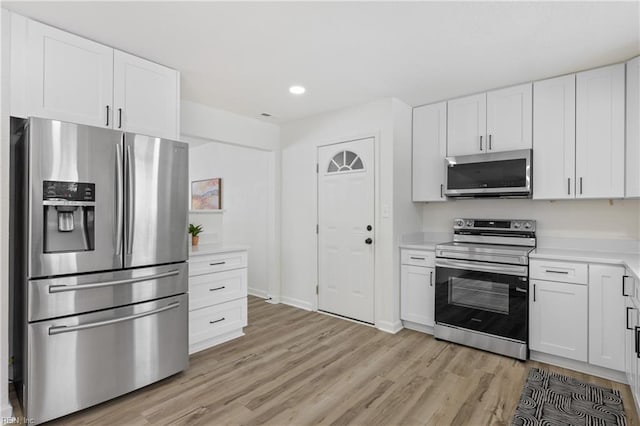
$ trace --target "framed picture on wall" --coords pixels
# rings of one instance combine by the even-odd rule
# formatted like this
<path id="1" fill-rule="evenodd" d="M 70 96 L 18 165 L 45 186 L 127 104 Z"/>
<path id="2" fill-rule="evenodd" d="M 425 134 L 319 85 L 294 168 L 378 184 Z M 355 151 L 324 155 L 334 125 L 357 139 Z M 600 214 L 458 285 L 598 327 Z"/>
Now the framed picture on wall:
<path id="1" fill-rule="evenodd" d="M 213 178 L 204 180 L 192 181 L 191 188 L 191 210 L 217 210 L 222 209 L 222 178 Z"/>

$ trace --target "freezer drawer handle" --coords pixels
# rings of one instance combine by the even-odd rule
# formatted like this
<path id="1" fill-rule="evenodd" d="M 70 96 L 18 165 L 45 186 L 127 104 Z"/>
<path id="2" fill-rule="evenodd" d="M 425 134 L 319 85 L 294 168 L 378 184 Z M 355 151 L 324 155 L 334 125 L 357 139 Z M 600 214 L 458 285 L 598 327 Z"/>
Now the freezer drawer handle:
<path id="1" fill-rule="evenodd" d="M 49 335 L 53 335 L 99 327 L 132 320 L 174 309 L 180 306 L 180 302 L 174 302 L 166 306 L 149 311 L 124 317 L 108 320 L 74 326 L 65 326 L 49 327 Z"/>
<path id="2" fill-rule="evenodd" d="M 178 275 L 181 271 L 177 270 L 172 270 L 167 272 L 149 276 L 137 277 L 126 279 L 79 285 L 55 285 L 49 286 L 49 293 L 56 293 L 80 290 L 94 289 L 97 288 L 128 284 L 145 281 Z"/>

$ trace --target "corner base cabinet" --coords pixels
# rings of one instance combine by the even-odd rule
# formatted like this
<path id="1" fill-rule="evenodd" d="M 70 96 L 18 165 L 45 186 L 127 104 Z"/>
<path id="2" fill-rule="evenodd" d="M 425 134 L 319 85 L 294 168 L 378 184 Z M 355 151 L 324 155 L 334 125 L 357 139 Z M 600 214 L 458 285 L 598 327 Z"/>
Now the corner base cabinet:
<path id="1" fill-rule="evenodd" d="M 244 335 L 243 329 L 247 324 L 247 279 L 248 257 L 246 250 L 222 252 L 214 253 L 192 253 L 189 260 L 189 352 L 191 354 Z"/>

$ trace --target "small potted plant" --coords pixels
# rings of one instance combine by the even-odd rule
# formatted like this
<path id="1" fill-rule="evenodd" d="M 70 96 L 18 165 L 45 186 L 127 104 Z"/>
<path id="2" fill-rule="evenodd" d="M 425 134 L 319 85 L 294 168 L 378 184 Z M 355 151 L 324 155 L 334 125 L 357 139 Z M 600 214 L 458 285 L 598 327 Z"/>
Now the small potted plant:
<path id="1" fill-rule="evenodd" d="M 192 246 L 197 246 L 199 241 L 199 235 L 202 231 L 203 230 L 202 225 L 197 225 L 189 224 L 188 232 L 191 234 L 192 238 Z"/>

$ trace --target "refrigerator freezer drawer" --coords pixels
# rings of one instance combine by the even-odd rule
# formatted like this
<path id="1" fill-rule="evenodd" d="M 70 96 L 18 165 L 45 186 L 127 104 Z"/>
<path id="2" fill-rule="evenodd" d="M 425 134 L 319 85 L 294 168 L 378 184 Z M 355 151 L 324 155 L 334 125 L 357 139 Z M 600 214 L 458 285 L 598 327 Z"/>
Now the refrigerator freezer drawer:
<path id="1" fill-rule="evenodd" d="M 186 369 L 188 365 L 188 307 L 187 294 L 84 315 L 28 324 L 28 350 L 29 354 L 24 404 L 25 415 L 39 423 L 54 419 L 113 398 L 147 385 Z"/>
<path id="2" fill-rule="evenodd" d="M 188 263 L 175 264 L 86 275 L 77 275 L 50 279 L 30 280 L 28 284 L 28 318 L 29 322 L 89 312 L 156 299 L 188 292 Z"/>

